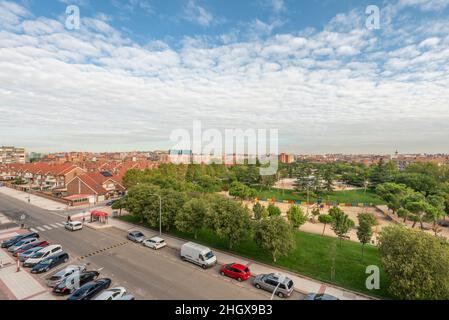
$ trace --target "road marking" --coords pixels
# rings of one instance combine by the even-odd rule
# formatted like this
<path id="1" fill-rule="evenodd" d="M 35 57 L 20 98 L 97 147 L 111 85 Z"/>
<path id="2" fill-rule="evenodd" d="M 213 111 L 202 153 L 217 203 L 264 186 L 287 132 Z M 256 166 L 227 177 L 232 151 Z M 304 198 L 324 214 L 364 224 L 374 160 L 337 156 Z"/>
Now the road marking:
<path id="1" fill-rule="evenodd" d="M 52 228 L 46 225 L 42 226 L 48 230 L 52 230 Z"/>
<path id="2" fill-rule="evenodd" d="M 50 224 L 50 226 L 52 226 L 54 228 L 58 228 L 58 225 L 54 224 Z"/>
<path id="3" fill-rule="evenodd" d="M 39 232 L 35 229 L 33 228 L 32 228 L 30 228 L 30 231 L 37 233 Z"/>
<path id="4" fill-rule="evenodd" d="M 44 228 L 40 227 L 35 227 L 41 231 L 46 231 Z"/>
<path id="5" fill-rule="evenodd" d="M 61 223 L 54 223 L 60 227 L 64 227 L 65 226 Z"/>

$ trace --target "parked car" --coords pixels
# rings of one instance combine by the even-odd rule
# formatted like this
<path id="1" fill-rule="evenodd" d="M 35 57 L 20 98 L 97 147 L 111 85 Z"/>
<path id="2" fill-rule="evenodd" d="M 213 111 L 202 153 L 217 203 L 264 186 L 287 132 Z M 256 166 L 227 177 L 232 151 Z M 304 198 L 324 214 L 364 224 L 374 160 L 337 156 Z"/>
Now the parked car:
<path id="1" fill-rule="evenodd" d="M 82 271 L 79 275 L 73 274 L 64 279 L 54 286 L 53 293 L 62 295 L 74 293 L 77 290 L 86 284 L 92 282 L 97 279 L 99 275 L 99 271 Z"/>
<path id="2" fill-rule="evenodd" d="M 116 287 L 104 291 L 95 297 L 93 300 L 118 300 L 122 297 L 128 293 L 124 287 Z"/>
<path id="3" fill-rule="evenodd" d="M 111 206 L 118 200 L 111 200 L 107 202 L 106 205 L 107 206 Z"/>
<path id="4" fill-rule="evenodd" d="M 19 241 L 28 238 L 38 238 L 40 237 L 38 233 L 32 232 L 31 233 L 23 234 L 15 236 L 9 239 L 2 242 L 1 245 L 2 248 L 8 248 L 10 247 Z"/>
<path id="5" fill-rule="evenodd" d="M 47 285 L 50 287 L 54 287 L 64 280 L 75 274 L 77 271 L 78 275 L 86 270 L 86 265 L 82 264 L 84 265 L 70 265 L 61 270 L 60 270 L 52 275 L 46 279 Z"/>
<path id="6" fill-rule="evenodd" d="M 145 236 L 142 232 L 138 231 L 131 231 L 130 233 L 129 231 L 127 238 L 130 240 L 134 242 L 141 243 L 144 239 L 145 241 Z"/>
<path id="7" fill-rule="evenodd" d="M 243 265 L 235 263 L 231 263 L 233 264 L 227 264 L 222 266 L 220 270 L 220 274 L 224 276 L 227 276 L 237 280 L 240 282 L 242 281 L 246 281 L 251 275 L 249 268 Z"/>
<path id="8" fill-rule="evenodd" d="M 26 260 L 25 261 L 23 265 L 25 267 L 32 267 L 48 257 L 55 255 L 62 252 L 62 248 L 61 245 L 50 245 L 38 251 L 31 256 Z"/>
<path id="9" fill-rule="evenodd" d="M 49 242 L 44 240 L 45 241 L 39 241 L 30 243 L 21 247 L 13 252 L 13 256 L 17 257 L 20 253 L 28 251 L 30 249 L 37 247 L 45 247 L 49 245 Z"/>
<path id="10" fill-rule="evenodd" d="M 43 246 L 38 246 L 40 247 L 35 247 L 28 250 L 22 253 L 18 254 L 19 261 L 22 262 L 26 261 L 29 258 L 35 253 L 46 247 Z"/>
<path id="11" fill-rule="evenodd" d="M 108 288 L 111 284 L 112 280 L 107 278 L 103 278 L 97 280 L 86 283 L 70 295 L 67 300 L 90 300 L 93 298 L 102 291 Z"/>
<path id="12" fill-rule="evenodd" d="M 159 237 L 152 237 L 154 238 L 146 239 L 141 243 L 145 246 L 153 249 L 156 250 L 160 249 L 166 246 L 166 244 L 165 240 Z"/>
<path id="13" fill-rule="evenodd" d="M 180 255 L 182 260 L 188 261 L 201 266 L 204 269 L 214 266 L 217 262 L 216 256 L 214 254 L 209 248 L 192 242 L 189 242 L 182 245 Z"/>
<path id="14" fill-rule="evenodd" d="M 135 300 L 135 296 L 131 294 L 125 294 L 125 295 L 115 300 Z"/>
<path id="15" fill-rule="evenodd" d="M 289 278 L 283 275 L 273 273 L 269 274 L 262 274 L 255 277 L 254 283 L 255 287 L 259 289 L 263 289 L 270 292 L 274 292 L 276 290 L 275 294 L 282 298 L 290 296 L 293 291 L 294 287 L 293 281 Z"/>
<path id="16" fill-rule="evenodd" d="M 338 298 L 328 294 L 324 294 L 310 293 L 303 299 L 306 300 L 320 300 L 324 301 L 339 300 Z"/>
<path id="17" fill-rule="evenodd" d="M 65 224 L 65 229 L 72 231 L 80 230 L 83 229 L 83 223 L 79 221 L 70 221 L 66 223 Z"/>
<path id="18" fill-rule="evenodd" d="M 8 251 L 13 253 L 15 251 L 19 249 L 23 246 L 27 245 L 31 243 L 37 242 L 40 240 L 37 238 L 26 238 L 17 242 L 13 245 L 8 248 Z"/>
<path id="19" fill-rule="evenodd" d="M 68 253 L 62 252 L 56 254 L 46 258 L 40 262 L 35 265 L 34 266 L 31 270 L 31 273 L 40 273 L 47 272 L 51 269 L 61 264 L 65 263 L 69 260 L 69 256 Z"/>

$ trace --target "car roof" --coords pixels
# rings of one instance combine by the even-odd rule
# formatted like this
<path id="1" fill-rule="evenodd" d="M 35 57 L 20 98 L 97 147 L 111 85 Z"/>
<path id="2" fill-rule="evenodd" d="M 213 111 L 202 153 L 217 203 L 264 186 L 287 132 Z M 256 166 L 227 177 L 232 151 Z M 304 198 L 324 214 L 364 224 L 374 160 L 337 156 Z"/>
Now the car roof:
<path id="1" fill-rule="evenodd" d="M 133 230 L 135 231 L 131 231 L 130 234 L 144 234 L 142 232 L 138 230 Z"/>
<path id="2" fill-rule="evenodd" d="M 236 269 L 244 271 L 247 267 L 241 264 L 235 263 L 230 264 L 231 267 Z"/>
<path id="3" fill-rule="evenodd" d="M 150 238 L 149 240 L 153 240 L 157 242 L 160 242 L 165 240 L 159 237 L 152 237 L 154 238 Z"/>

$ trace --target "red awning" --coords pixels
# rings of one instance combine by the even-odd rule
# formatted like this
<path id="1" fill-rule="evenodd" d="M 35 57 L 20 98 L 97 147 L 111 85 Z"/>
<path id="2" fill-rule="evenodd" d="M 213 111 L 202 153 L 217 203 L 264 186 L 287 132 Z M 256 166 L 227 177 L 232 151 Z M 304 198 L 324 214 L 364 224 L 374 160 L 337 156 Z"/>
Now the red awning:
<path id="1" fill-rule="evenodd" d="M 91 211 L 91 216 L 98 217 L 107 217 L 108 215 L 108 213 L 95 210 Z"/>

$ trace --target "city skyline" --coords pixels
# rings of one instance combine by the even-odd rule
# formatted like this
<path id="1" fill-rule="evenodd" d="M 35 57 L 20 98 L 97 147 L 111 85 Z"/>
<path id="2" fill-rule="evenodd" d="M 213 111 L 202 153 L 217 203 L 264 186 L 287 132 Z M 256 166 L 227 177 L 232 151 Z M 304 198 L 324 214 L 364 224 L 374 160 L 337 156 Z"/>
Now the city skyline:
<path id="1" fill-rule="evenodd" d="M 169 137 L 174 130 L 191 127 L 193 120 L 201 121 L 205 129 L 279 129 L 279 150 L 291 153 L 362 153 L 389 154 L 397 150 L 407 153 L 449 153 L 448 137 L 449 65 L 449 1 L 416 0 L 376 1 L 337 1 L 297 3 L 293 1 L 264 0 L 226 5 L 220 2 L 178 1 L 163 4 L 152 1 L 55 1 L 39 4 L 35 1 L 8 1 L 0 0 L 0 29 L 1 33 L 0 76 L 0 135 L 6 145 L 24 145 L 29 151 L 44 152 L 77 149 L 100 151 L 167 149 L 174 147 Z M 66 7 L 72 4 L 78 5 L 81 20 L 79 29 L 69 31 L 66 26 Z M 379 30 L 366 28 L 367 5 L 377 5 L 380 10 Z"/>

